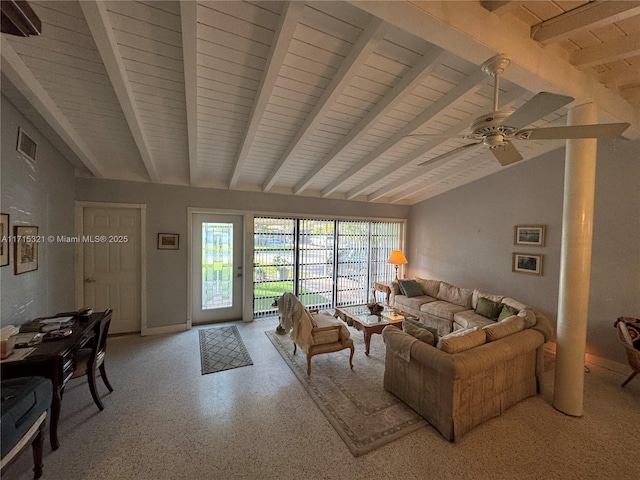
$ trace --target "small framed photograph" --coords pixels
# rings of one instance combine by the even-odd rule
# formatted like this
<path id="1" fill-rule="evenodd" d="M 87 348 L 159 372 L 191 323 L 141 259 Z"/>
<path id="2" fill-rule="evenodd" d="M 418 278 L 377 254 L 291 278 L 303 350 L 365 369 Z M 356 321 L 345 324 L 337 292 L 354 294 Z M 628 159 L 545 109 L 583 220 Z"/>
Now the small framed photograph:
<path id="1" fill-rule="evenodd" d="M 0 214 L 0 266 L 5 266 L 9 265 L 9 214 Z"/>
<path id="2" fill-rule="evenodd" d="M 38 247 L 39 239 L 37 226 L 14 226 L 14 271 L 15 275 L 37 270 L 38 268 Z"/>
<path id="3" fill-rule="evenodd" d="M 544 246 L 545 246 L 545 225 L 516 225 L 514 228 L 514 245 Z"/>
<path id="4" fill-rule="evenodd" d="M 536 275 L 542 275 L 543 259 L 543 255 L 536 254 L 514 253 L 512 255 L 512 271 Z"/>
<path id="5" fill-rule="evenodd" d="M 159 233 L 158 236 L 157 248 L 160 249 L 175 250 L 179 250 L 179 234 L 167 233 Z"/>

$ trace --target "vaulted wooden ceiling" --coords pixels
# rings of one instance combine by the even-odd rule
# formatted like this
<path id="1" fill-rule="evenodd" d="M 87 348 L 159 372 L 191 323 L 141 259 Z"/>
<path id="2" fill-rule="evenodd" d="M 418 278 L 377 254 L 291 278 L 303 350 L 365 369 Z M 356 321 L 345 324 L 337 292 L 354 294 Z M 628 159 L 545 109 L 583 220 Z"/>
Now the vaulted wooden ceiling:
<path id="1" fill-rule="evenodd" d="M 549 1 L 388 2 L 136 1 L 56 1 L 29 2 L 43 23 L 41 36 L 24 38 L 2 34 L 2 92 L 36 124 L 76 167 L 78 175 L 169 184 L 412 204 L 509 167 L 502 167 L 485 148 L 417 166 L 465 143 L 459 138 L 407 136 L 416 133 L 465 135 L 474 118 L 493 109 L 493 79 L 480 70 L 484 61 L 501 52 L 512 60 L 500 83 L 500 108 L 518 108 L 542 90 L 572 96 L 577 100 L 533 123 L 530 127 L 565 125 L 568 108 L 590 101 L 600 106 L 600 122 L 630 122 L 625 138 L 640 137 L 640 1 Z M 562 140 L 517 142 L 525 162 L 565 144 Z"/>

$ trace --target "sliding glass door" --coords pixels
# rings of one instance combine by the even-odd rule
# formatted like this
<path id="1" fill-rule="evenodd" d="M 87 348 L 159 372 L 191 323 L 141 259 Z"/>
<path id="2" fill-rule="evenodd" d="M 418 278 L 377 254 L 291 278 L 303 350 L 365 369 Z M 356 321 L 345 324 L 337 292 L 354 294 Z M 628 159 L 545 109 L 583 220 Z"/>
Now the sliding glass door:
<path id="1" fill-rule="evenodd" d="M 381 222 L 255 217 L 254 222 L 254 315 L 269 315 L 277 312 L 272 301 L 286 291 L 294 292 L 308 308 L 331 308 L 335 306 L 366 303 L 370 300 L 373 282 L 391 280 L 394 274 L 393 267 L 385 262 L 392 250 L 401 247 L 403 223 L 397 222 Z"/>

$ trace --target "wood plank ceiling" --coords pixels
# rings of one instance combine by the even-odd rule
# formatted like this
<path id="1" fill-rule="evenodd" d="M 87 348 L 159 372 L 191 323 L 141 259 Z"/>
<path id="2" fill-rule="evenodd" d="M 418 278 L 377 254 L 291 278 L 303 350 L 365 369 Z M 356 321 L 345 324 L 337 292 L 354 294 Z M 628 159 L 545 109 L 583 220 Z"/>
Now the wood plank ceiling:
<path id="1" fill-rule="evenodd" d="M 485 148 L 417 166 L 468 142 L 459 138 L 407 136 L 416 133 L 464 135 L 475 117 L 493 110 L 493 78 L 480 71 L 483 61 L 498 53 L 506 53 L 513 61 L 500 83 L 500 108 L 517 108 L 542 90 L 574 96 L 577 101 L 529 125 L 533 127 L 565 125 L 568 108 L 591 100 L 600 106 L 602 122 L 631 122 L 625 137 L 636 139 L 640 132 L 640 2 L 636 1 L 483 1 L 453 2 L 112 1 L 30 1 L 43 24 L 42 36 L 23 38 L 2 34 L 2 92 L 36 122 L 77 168 L 78 175 L 169 184 L 350 199 L 361 201 L 412 204 L 509 167 L 502 167 Z M 516 145 L 527 161 L 564 145 L 563 141 L 521 141 Z"/>

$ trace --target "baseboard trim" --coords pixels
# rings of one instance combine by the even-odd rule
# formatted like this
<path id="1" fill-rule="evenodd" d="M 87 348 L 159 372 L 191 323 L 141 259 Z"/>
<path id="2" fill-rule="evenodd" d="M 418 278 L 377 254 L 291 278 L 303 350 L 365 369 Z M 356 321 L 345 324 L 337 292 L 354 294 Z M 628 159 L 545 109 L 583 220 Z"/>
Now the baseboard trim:
<path id="1" fill-rule="evenodd" d="M 628 364 L 621 363 L 586 353 L 585 358 L 585 363 L 590 364 L 616 372 L 625 375 L 629 373 L 629 368 Z M 554 355 L 556 354 L 556 350 L 557 346 L 555 342 L 547 342 L 544 346 L 545 350 Z"/>
<path id="2" fill-rule="evenodd" d="M 150 335 L 154 335 L 180 332 L 188 330 L 186 323 L 184 324 L 172 325 L 161 327 L 157 327 L 147 328 L 144 336 Z"/>

